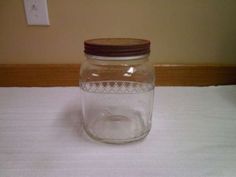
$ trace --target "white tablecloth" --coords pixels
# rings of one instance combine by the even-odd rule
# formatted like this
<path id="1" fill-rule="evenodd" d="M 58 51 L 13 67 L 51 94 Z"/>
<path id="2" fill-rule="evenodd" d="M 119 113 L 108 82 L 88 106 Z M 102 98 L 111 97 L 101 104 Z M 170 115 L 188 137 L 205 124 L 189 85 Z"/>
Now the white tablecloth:
<path id="1" fill-rule="evenodd" d="M 55 88 L 0 88 L 0 177 L 153 177 L 236 177 L 236 86 L 221 86 L 219 87 L 162 87 L 156 88 L 152 130 L 147 138 L 140 142 L 123 145 L 111 145 L 99 143 L 89 139 L 81 129 L 79 88 Z"/>

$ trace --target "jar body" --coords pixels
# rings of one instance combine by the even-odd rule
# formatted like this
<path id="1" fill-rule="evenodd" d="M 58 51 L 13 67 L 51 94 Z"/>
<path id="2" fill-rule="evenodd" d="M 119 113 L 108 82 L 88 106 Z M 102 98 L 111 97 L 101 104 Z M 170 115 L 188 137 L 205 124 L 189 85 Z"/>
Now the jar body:
<path id="1" fill-rule="evenodd" d="M 83 126 L 88 135 L 94 139 L 104 142 L 111 143 L 126 143 L 144 138 L 149 132 L 151 128 L 151 121 L 153 105 L 154 91 L 154 84 L 155 80 L 153 67 L 148 63 L 148 55 L 136 57 L 138 59 L 126 60 L 121 59 L 119 60 L 109 60 L 94 56 L 87 56 L 87 60 L 82 64 L 80 72 L 80 86 L 82 102 Z"/>

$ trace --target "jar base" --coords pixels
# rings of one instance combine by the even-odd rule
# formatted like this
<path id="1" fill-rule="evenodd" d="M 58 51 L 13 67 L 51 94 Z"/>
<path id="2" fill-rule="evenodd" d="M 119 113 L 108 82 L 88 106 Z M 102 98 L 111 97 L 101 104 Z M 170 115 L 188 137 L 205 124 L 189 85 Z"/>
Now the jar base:
<path id="1" fill-rule="evenodd" d="M 84 128 L 85 131 L 88 136 L 94 140 L 100 142 L 110 144 L 125 144 L 134 142 L 139 141 L 140 141 L 146 138 L 150 131 L 149 129 L 148 131 L 143 133 L 142 135 L 129 139 L 111 139 L 101 138 L 96 136 L 92 134 Z"/>
<path id="2" fill-rule="evenodd" d="M 110 116 L 97 118 L 88 125 L 84 125 L 84 129 L 88 136 L 98 141 L 106 143 L 115 144 L 122 144 L 140 140 L 147 136 L 150 130 L 149 126 L 145 125 L 142 118 L 140 116 L 136 116 L 132 117 L 132 118 L 121 115 L 114 115 Z"/>

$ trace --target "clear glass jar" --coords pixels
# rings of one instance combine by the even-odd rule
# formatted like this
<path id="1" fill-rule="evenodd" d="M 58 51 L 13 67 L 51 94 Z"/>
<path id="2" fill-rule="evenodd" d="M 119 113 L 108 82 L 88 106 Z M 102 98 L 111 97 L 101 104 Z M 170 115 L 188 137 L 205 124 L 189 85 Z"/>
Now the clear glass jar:
<path id="1" fill-rule="evenodd" d="M 97 39 L 85 41 L 85 45 L 86 61 L 82 64 L 80 72 L 80 87 L 82 98 L 82 105 L 83 123 L 84 129 L 91 138 L 108 143 L 125 143 L 138 140 L 144 138 L 149 132 L 151 128 L 151 121 L 153 105 L 154 91 L 154 68 L 149 64 L 148 60 L 150 45 L 150 41 L 135 39 L 112 38 L 110 39 Z M 140 43 L 143 45 L 138 45 Z"/>

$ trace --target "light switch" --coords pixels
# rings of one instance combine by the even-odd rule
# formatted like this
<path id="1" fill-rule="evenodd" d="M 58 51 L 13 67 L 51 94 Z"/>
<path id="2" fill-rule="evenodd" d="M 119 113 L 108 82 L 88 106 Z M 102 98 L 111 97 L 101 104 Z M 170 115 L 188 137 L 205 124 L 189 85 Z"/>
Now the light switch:
<path id="1" fill-rule="evenodd" d="M 24 4 L 26 17 L 28 25 L 46 25 L 46 26 L 50 25 L 49 20 L 48 13 L 47 0 L 24 0 Z"/>

